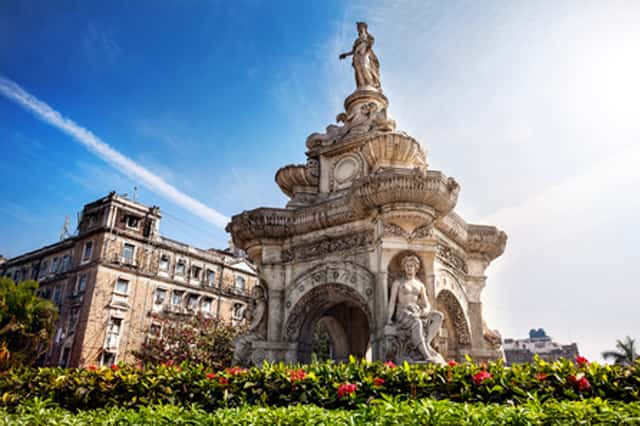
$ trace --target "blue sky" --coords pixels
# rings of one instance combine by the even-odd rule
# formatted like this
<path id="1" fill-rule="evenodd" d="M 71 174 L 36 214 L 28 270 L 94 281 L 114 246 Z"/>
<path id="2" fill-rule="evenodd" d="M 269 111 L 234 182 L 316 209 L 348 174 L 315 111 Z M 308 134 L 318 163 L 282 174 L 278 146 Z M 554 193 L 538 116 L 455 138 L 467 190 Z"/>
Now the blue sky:
<path id="1" fill-rule="evenodd" d="M 382 83 L 399 127 L 418 139 L 428 152 L 429 165 L 456 178 L 462 186 L 458 210 L 468 221 L 498 225 L 510 235 L 506 253 L 491 266 L 484 302 L 489 325 L 512 337 L 524 336 L 530 328 L 543 327 L 560 341 L 578 341 L 582 351 L 593 358 L 627 334 L 640 338 L 637 302 L 640 298 L 635 269 L 638 259 L 640 200 L 639 100 L 640 96 L 640 3 L 632 1 L 442 2 L 410 0 L 394 2 L 359 1 L 283 2 L 252 1 L 152 2 L 0 2 L 0 78 L 11 81 L 181 193 L 226 216 L 259 206 L 282 206 L 286 201 L 272 179 L 278 167 L 304 161 L 304 138 L 332 122 L 353 87 L 351 66 L 336 55 L 350 48 L 358 19 L 368 21 L 381 63 Z M 0 253 L 9 257 L 56 240 L 67 214 L 74 220 L 82 205 L 113 190 L 129 194 L 137 184 L 139 201 L 160 205 L 164 214 L 161 233 L 201 247 L 225 247 L 228 237 L 221 228 L 191 209 L 129 173 L 121 171 L 67 134 L 36 117 L 7 96 L 0 96 L 0 195 Z"/>

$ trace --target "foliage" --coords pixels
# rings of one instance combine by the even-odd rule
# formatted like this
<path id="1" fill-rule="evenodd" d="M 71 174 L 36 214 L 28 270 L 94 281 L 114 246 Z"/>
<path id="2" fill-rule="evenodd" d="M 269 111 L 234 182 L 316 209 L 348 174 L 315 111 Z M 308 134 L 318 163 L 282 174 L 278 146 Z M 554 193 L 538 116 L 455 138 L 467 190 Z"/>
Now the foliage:
<path id="1" fill-rule="evenodd" d="M 134 355 L 143 363 L 154 364 L 166 363 L 170 360 L 179 363 L 186 362 L 201 363 L 211 368 L 219 369 L 230 365 L 233 357 L 233 340 L 241 331 L 227 322 L 199 314 L 193 315 L 155 315 L 154 324 L 161 326 L 161 336 L 150 338 L 144 343 L 139 351 L 135 351 Z"/>
<path id="2" fill-rule="evenodd" d="M 637 351 L 635 343 L 635 339 L 630 338 L 632 337 L 627 336 L 624 341 L 618 340 L 616 341 L 616 345 L 617 351 L 606 351 L 602 353 L 603 358 L 606 360 L 612 359 L 615 364 L 622 365 L 630 365 L 634 363 L 640 356 Z"/>
<path id="3" fill-rule="evenodd" d="M 353 410 L 328 410 L 312 405 L 296 405 L 288 407 L 273 407 L 245 406 L 208 412 L 196 406 L 161 405 L 128 409 L 115 408 L 84 411 L 73 413 L 60 408 L 45 400 L 33 400 L 21 405 L 15 412 L 0 409 L 0 425 L 33 425 L 38 424 L 59 425 L 93 425 L 144 424 L 165 425 L 184 424 L 229 425 L 233 424 L 256 425 L 380 425 L 417 424 L 421 425 L 438 424 L 473 425 L 483 424 L 514 425 L 544 424 L 555 425 L 592 424 L 632 424 L 640 421 L 640 403 L 609 402 L 599 399 L 580 401 L 552 401 L 546 402 L 532 401 L 516 406 L 508 404 L 472 404 L 433 400 L 397 401 L 388 398 L 374 400 L 367 404 L 362 404 Z"/>
<path id="4" fill-rule="evenodd" d="M 41 355 L 46 352 L 48 343 L 53 333 L 58 314 L 57 309 L 51 301 L 42 298 L 37 295 L 38 283 L 34 281 L 24 281 L 17 284 L 9 278 L 3 276 L 0 280 L 0 370 L 15 366 L 30 365 Z"/>
<path id="5" fill-rule="evenodd" d="M 500 362 L 485 364 L 464 363 L 441 366 L 398 365 L 352 360 L 348 363 L 338 364 L 327 362 L 294 367 L 281 364 L 267 364 L 249 369 L 235 368 L 216 371 L 202 365 L 176 364 L 171 363 L 143 369 L 131 366 L 119 366 L 79 369 L 46 368 L 34 369 L 13 369 L 0 374 L 0 405 L 15 406 L 22 401 L 35 398 L 48 398 L 63 408 L 76 409 L 91 409 L 110 406 L 131 407 L 159 404 L 196 405 L 206 409 L 256 404 L 278 406 L 299 403 L 310 403 L 326 408 L 353 408 L 374 398 L 390 396 L 402 399 L 429 398 L 465 402 L 521 403 L 531 400 L 576 400 L 600 397 L 604 400 L 629 402 L 640 401 L 640 361 L 631 366 L 602 365 L 590 363 L 577 364 L 568 359 L 550 363 L 537 359 L 535 364 L 523 364 L 506 367 Z"/>

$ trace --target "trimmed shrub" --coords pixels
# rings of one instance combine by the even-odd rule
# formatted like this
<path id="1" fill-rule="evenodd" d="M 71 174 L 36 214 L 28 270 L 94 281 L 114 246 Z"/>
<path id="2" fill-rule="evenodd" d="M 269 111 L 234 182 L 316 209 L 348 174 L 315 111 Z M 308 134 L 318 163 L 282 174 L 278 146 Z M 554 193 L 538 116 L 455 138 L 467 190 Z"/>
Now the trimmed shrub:
<path id="1" fill-rule="evenodd" d="M 171 405 L 143 407 L 136 409 L 109 408 L 72 413 L 43 400 L 33 400 L 21 405 L 14 413 L 0 408 L 0 425 L 101 425 L 134 424 L 173 425 L 177 424 L 236 425 L 388 425 L 406 424 L 433 425 L 437 424 L 474 425 L 484 424 L 509 425 L 547 424 L 552 425 L 595 424 L 635 424 L 640 421 L 640 403 L 607 402 L 600 399 L 580 401 L 550 401 L 543 403 L 534 400 L 517 406 L 502 404 L 471 404 L 446 401 L 424 400 L 398 402 L 387 400 L 372 400 L 369 404 L 362 404 L 352 410 L 339 409 L 329 410 L 312 405 L 298 405 L 287 407 L 244 406 L 237 408 L 221 409 L 211 412 L 192 406 L 187 407 Z"/>
<path id="2" fill-rule="evenodd" d="M 130 366 L 114 365 L 110 367 L 75 369 L 47 368 L 9 370 L 0 374 L 0 405 L 15 406 L 22 401 L 35 398 L 48 399 L 66 409 L 91 409 L 110 406 L 133 407 L 155 404 L 197 405 L 205 409 L 253 404 L 280 406 L 298 403 L 310 403 L 327 408 L 351 408 L 371 400 L 389 396 L 405 399 L 427 398 L 466 402 L 520 403 L 531 400 L 578 400 L 598 397 L 604 400 L 625 402 L 640 401 L 640 361 L 628 367 L 590 363 L 577 364 L 567 360 L 549 363 L 539 360 L 534 364 L 523 364 L 505 368 L 502 362 L 477 365 L 470 362 L 443 366 L 430 365 L 426 366 L 357 361 L 353 359 L 348 363 L 338 364 L 327 362 L 294 367 L 281 364 L 267 364 L 252 369 L 232 368 L 221 371 L 212 371 L 200 365 L 175 364 L 170 362 L 161 366 L 142 369 Z"/>

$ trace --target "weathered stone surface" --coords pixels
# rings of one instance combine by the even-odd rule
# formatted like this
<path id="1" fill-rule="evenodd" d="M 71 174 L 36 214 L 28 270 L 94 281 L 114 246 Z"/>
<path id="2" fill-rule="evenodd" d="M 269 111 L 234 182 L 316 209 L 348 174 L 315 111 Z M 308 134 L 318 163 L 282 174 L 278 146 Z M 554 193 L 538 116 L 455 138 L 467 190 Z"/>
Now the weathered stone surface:
<path id="1" fill-rule="evenodd" d="M 276 173 L 276 182 L 291 200 L 285 208 L 257 208 L 234 216 L 227 227 L 236 246 L 246 250 L 254 262 L 260 266 L 260 276 L 269 296 L 267 338 L 251 341 L 251 362 L 263 360 L 307 361 L 313 349 L 312 330 L 318 321 L 326 325 L 334 345 L 333 358 L 340 360 L 348 353 L 379 360 L 391 355 L 397 359 L 418 362 L 442 362 L 443 358 L 463 359 L 468 354 L 482 361 L 502 356 L 494 334 L 483 329 L 481 293 L 486 283 L 484 272 L 489 263 L 504 251 L 507 236 L 495 227 L 469 224 L 454 212 L 460 190 L 458 183 L 441 172 L 427 169 L 426 154 L 419 142 L 396 128 L 396 123 L 388 114 L 389 101 L 383 93 L 379 80 L 379 65 L 372 49 L 373 39 L 365 26 L 359 25 L 359 35 L 352 52 L 357 84 L 355 91 L 345 99 L 343 111 L 324 133 L 314 133 L 306 139 L 307 164 L 285 166 Z M 416 289 L 422 286 L 426 304 L 433 308 L 420 319 L 426 351 L 419 340 L 407 337 L 406 321 L 388 323 L 392 284 L 402 278 L 401 259 L 413 256 L 419 260 Z"/>

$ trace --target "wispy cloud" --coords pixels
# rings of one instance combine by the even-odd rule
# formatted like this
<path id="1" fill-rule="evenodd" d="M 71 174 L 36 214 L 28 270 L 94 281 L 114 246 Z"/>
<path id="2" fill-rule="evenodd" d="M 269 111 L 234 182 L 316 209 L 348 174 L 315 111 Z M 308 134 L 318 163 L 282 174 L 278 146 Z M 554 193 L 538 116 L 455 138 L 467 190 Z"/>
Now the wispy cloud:
<path id="1" fill-rule="evenodd" d="M 17 84 L 9 79 L 0 76 L 0 93 L 32 113 L 38 118 L 64 132 L 111 165 L 135 180 L 140 182 L 157 194 L 179 205 L 216 226 L 223 228 L 229 219 L 219 212 L 208 207 L 169 184 L 163 179 L 114 149 L 94 134 L 52 108 L 47 104 L 30 94 Z"/>

